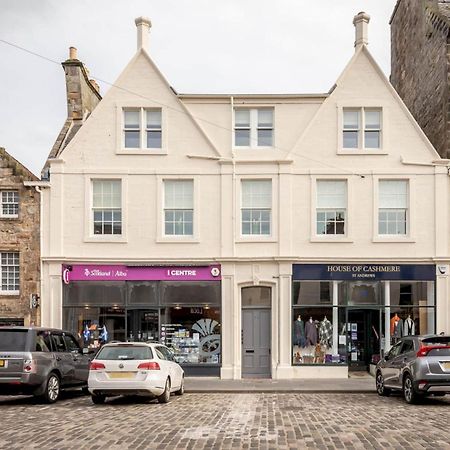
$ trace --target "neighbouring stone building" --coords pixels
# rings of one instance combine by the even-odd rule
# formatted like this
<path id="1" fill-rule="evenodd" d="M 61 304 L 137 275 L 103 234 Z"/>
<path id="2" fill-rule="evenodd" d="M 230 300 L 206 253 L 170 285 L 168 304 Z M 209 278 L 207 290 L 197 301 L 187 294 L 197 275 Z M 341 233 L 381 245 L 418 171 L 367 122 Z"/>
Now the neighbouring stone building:
<path id="1" fill-rule="evenodd" d="M 37 182 L 38 178 L 6 152 L 5 148 L 0 148 L 0 312 L 0 326 L 8 324 L 21 325 L 40 325 L 40 308 L 32 305 L 32 295 L 36 302 L 40 289 L 40 195 L 34 186 L 28 185 Z"/>
<path id="2" fill-rule="evenodd" d="M 390 21 L 391 29 L 391 82 L 431 142 L 443 158 L 450 158 L 450 43 L 449 39 L 450 21 L 450 0 L 398 0 Z"/>
<path id="3" fill-rule="evenodd" d="M 137 18 L 137 52 L 99 103 L 87 103 L 86 111 L 71 108 L 73 98 L 83 99 L 80 83 L 68 89 L 69 117 L 48 159 L 42 190 L 42 324 L 75 331 L 88 347 L 97 347 L 106 340 L 159 340 L 171 347 L 188 375 L 211 375 L 237 379 L 242 377 L 309 378 L 347 377 L 351 370 L 367 370 L 404 334 L 450 332 L 449 290 L 449 193 L 448 160 L 441 159 L 368 50 L 368 15 L 360 12 L 355 18 L 355 52 L 330 92 L 305 94 L 181 94 L 173 89 L 155 64 L 148 50 L 149 19 Z M 93 82 L 85 84 L 88 96 L 97 96 Z M 84 70 L 79 60 L 75 67 Z"/>

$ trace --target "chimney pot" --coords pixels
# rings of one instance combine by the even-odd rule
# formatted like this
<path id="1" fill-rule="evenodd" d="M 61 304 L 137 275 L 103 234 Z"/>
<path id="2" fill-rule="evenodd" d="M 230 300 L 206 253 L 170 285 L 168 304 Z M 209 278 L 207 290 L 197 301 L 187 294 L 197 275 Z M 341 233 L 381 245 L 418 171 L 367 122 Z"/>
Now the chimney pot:
<path id="1" fill-rule="evenodd" d="M 71 46 L 69 49 L 69 59 L 72 60 L 77 60 L 77 48 Z"/>
<path id="2" fill-rule="evenodd" d="M 364 12 L 360 12 L 353 18 L 353 23 L 355 27 L 355 41 L 354 45 L 356 50 L 363 45 L 368 45 L 368 24 L 370 20 L 370 16 Z"/>
<path id="3" fill-rule="evenodd" d="M 150 29 L 152 25 L 150 19 L 141 16 L 135 19 L 135 23 L 137 28 L 137 50 L 139 51 L 141 48 L 148 51 L 148 36 Z"/>

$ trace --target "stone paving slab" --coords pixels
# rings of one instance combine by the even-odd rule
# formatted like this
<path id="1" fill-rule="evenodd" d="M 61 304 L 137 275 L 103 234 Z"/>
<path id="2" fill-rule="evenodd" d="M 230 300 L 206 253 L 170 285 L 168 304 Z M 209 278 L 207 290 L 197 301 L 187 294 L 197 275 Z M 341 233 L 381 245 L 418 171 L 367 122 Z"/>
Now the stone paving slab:
<path id="1" fill-rule="evenodd" d="M 376 393 L 375 386 L 375 379 L 369 375 L 368 376 L 354 377 L 346 379 L 310 379 L 288 380 L 254 379 L 228 380 L 211 377 L 187 377 L 185 384 L 186 392 L 193 393 L 216 392 L 214 393 L 265 392 L 269 393 L 284 392 L 313 393 L 338 393 L 342 392 L 351 393 Z"/>
<path id="2" fill-rule="evenodd" d="M 306 449 L 450 449 L 450 397 L 426 399 L 421 405 L 407 405 L 398 394 L 388 398 L 367 394 L 308 394 L 292 393 L 186 394 L 181 397 L 172 397 L 170 403 L 161 405 L 154 401 L 134 398 L 108 399 L 105 405 L 93 405 L 89 397 L 71 393 L 54 405 L 43 405 L 31 398 L 14 398 L 0 397 L 0 449 L 81 450 L 111 450 L 134 449 L 138 450 L 233 449 L 293 450 Z"/>

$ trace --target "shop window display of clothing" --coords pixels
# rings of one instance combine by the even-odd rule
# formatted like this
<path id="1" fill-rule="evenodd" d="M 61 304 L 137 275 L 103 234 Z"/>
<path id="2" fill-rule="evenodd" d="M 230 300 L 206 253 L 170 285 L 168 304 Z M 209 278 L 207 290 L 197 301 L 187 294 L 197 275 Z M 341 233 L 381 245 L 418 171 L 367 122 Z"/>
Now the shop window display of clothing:
<path id="1" fill-rule="evenodd" d="M 294 344 L 303 348 L 306 346 L 305 325 L 300 315 L 299 315 L 295 321 L 294 322 Z"/>
<path id="2" fill-rule="evenodd" d="M 407 336 L 414 335 L 415 333 L 415 324 L 410 315 L 408 315 L 408 316 L 405 320 L 403 326 L 403 336 Z"/>
<path id="3" fill-rule="evenodd" d="M 390 323 L 390 330 L 391 340 L 393 343 L 399 340 L 403 335 L 403 320 L 399 317 L 397 313 L 395 313 L 395 315 L 391 318 Z"/>

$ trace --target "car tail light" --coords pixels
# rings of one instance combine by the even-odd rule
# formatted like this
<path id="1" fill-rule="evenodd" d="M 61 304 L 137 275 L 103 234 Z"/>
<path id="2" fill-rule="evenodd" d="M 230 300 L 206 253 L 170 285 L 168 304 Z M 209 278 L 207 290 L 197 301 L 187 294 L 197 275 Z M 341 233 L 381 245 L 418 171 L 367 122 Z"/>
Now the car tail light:
<path id="1" fill-rule="evenodd" d="M 156 362 L 146 362 L 138 365 L 138 369 L 147 370 L 160 370 L 160 365 Z"/>
<path id="2" fill-rule="evenodd" d="M 450 347 L 450 346 L 437 345 L 431 346 L 424 346 L 420 347 L 420 348 L 416 355 L 418 357 L 424 357 L 428 355 L 428 354 L 431 350 L 440 349 L 449 349 Z"/>
<path id="3" fill-rule="evenodd" d="M 32 360 L 24 360 L 23 371 L 27 373 L 31 373 L 35 372 L 36 366 L 34 361 Z"/>
<path id="4" fill-rule="evenodd" d="M 90 364 L 90 370 L 96 370 L 105 369 L 105 365 L 102 363 L 94 361 L 93 360 Z"/>

